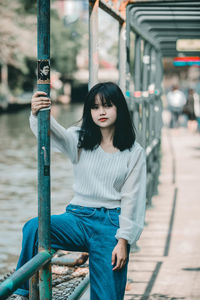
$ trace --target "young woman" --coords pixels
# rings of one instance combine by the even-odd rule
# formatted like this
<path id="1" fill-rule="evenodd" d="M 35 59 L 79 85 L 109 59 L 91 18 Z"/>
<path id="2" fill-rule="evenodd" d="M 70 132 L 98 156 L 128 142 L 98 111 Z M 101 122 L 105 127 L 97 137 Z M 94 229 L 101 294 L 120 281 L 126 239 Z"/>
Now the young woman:
<path id="1" fill-rule="evenodd" d="M 131 121 L 126 101 L 120 88 L 112 82 L 97 83 L 89 92 L 85 100 L 81 127 L 71 127 L 66 130 L 51 116 L 51 141 L 53 150 L 65 153 L 70 159 L 74 168 L 74 196 L 66 208 L 66 212 L 60 215 L 52 215 L 51 220 L 51 245 L 53 249 L 60 249 L 72 251 L 81 251 L 89 253 L 90 289 L 91 300 L 122 300 L 124 296 L 127 274 L 127 268 L 130 246 L 139 239 L 144 225 L 146 195 L 145 191 L 146 185 L 146 166 L 145 151 L 135 140 L 135 133 Z M 38 219 L 34 218 L 26 223 L 23 229 L 23 238 L 22 249 L 17 268 L 19 268 L 37 253 L 37 233 Z M 30 117 L 30 125 L 33 132 L 37 137 L 37 114 L 40 109 L 48 107 L 51 102 L 44 92 L 37 91 L 32 98 L 32 113 Z M 28 282 L 15 292 L 24 296 L 28 296 Z"/>

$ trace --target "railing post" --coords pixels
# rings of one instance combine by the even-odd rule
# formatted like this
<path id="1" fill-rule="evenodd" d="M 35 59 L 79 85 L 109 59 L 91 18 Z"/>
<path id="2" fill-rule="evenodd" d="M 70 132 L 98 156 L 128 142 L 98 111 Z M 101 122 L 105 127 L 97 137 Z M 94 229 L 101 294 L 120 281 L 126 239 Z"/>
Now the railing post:
<path id="1" fill-rule="evenodd" d="M 135 44 L 135 48 L 134 67 L 134 98 L 133 117 L 134 125 L 135 125 L 137 132 L 137 139 L 140 143 L 141 135 L 141 130 L 139 133 L 140 127 L 140 121 L 139 108 L 139 104 L 141 101 L 141 43 L 142 41 L 140 36 L 138 35 L 136 35 Z"/>
<path id="2" fill-rule="evenodd" d="M 38 300 L 39 298 L 39 285 L 38 287 L 39 281 L 39 274 L 37 271 L 29 280 L 29 299 L 32 300 Z"/>
<path id="3" fill-rule="evenodd" d="M 39 244 L 38 251 L 46 250 L 50 252 L 50 109 L 46 109 L 38 112 L 38 206 L 39 228 L 38 232 L 39 240 Z M 38 0 L 38 72 L 38 90 L 46 92 L 49 97 L 50 95 L 50 0 Z M 51 274 L 51 267 L 50 263 L 46 263 L 39 272 L 39 286 L 40 300 L 48 299 L 52 299 Z"/>
<path id="4" fill-rule="evenodd" d="M 132 81 L 131 75 L 130 56 L 130 50 L 131 52 L 130 45 L 130 29 L 129 8 L 130 7 L 126 6 L 126 23 L 125 21 L 126 27 L 125 32 L 126 34 L 125 38 L 126 46 L 126 50 L 125 48 L 126 53 L 125 57 L 126 61 L 126 66 L 125 73 L 126 71 L 125 78 L 125 89 L 126 93 L 125 94 L 126 98 L 130 113 L 132 112 L 133 106 L 133 100 L 131 96 L 131 92 L 133 92 L 130 90 L 131 84 L 131 79 Z M 132 118 L 132 113 L 131 116 Z"/>
<path id="5" fill-rule="evenodd" d="M 98 14 L 99 0 L 89 0 L 89 91 L 98 81 L 98 70 L 99 66 L 98 49 Z"/>
<path id="6" fill-rule="evenodd" d="M 123 93 L 125 94 L 126 86 L 126 23 L 124 22 L 121 24 L 120 22 L 119 27 L 119 45 L 118 43 L 119 51 L 119 60 L 118 58 L 119 64 L 119 85 Z"/>
<path id="7" fill-rule="evenodd" d="M 136 35 L 135 44 L 135 50 L 134 71 L 134 77 L 135 91 L 141 91 L 141 37 L 138 35 Z"/>
<path id="8" fill-rule="evenodd" d="M 144 44 L 143 63 L 142 83 L 143 98 L 142 117 L 143 122 L 142 123 L 142 144 L 145 149 L 147 145 L 147 114 L 148 110 L 147 105 L 148 93 L 149 75 L 149 68 L 150 58 L 149 53 L 150 49 L 150 45 L 149 43 L 145 41 Z"/>

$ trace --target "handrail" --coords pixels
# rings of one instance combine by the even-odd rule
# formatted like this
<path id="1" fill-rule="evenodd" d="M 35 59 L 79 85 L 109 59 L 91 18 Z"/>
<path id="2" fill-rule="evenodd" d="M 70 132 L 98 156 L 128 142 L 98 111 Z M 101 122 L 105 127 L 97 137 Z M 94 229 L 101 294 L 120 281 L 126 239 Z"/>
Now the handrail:
<path id="1" fill-rule="evenodd" d="M 89 273 L 82 281 L 74 291 L 68 298 L 68 300 L 76 300 L 80 299 L 80 298 L 83 294 L 87 288 L 89 284 Z"/>
<path id="2" fill-rule="evenodd" d="M 48 251 L 41 251 L 29 261 L 25 264 L 19 269 L 15 272 L 7 279 L 0 285 L 0 299 L 3 300 L 7 298 L 9 296 L 23 283 L 27 280 L 44 265 L 48 262 L 49 262 L 52 256 Z"/>

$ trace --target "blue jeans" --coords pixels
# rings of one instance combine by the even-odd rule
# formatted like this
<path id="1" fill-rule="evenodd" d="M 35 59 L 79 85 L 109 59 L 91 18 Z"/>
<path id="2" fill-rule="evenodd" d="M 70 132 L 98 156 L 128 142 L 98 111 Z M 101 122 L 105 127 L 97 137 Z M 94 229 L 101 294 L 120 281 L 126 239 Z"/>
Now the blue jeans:
<path id="1" fill-rule="evenodd" d="M 111 263 L 112 252 L 117 243 L 117 239 L 115 237 L 116 232 L 119 227 L 119 220 L 120 208 L 111 209 L 86 207 L 69 204 L 66 208 L 66 212 L 60 215 L 55 215 L 51 216 L 51 248 L 57 250 L 59 249 L 71 251 L 88 252 L 89 256 L 90 285 L 90 300 L 106 300 L 110 299 L 115 300 L 123 300 L 127 277 L 127 272 L 128 258 L 126 265 L 120 270 L 112 270 L 113 267 Z M 22 249 L 18 263 L 17 268 L 18 269 L 35 255 L 37 254 L 38 244 L 38 218 L 33 218 L 24 225 L 23 232 L 23 236 Z M 28 280 L 14 293 L 27 296 L 29 292 L 28 293 Z M 130 248 L 129 244 L 127 247 L 129 257 Z"/>

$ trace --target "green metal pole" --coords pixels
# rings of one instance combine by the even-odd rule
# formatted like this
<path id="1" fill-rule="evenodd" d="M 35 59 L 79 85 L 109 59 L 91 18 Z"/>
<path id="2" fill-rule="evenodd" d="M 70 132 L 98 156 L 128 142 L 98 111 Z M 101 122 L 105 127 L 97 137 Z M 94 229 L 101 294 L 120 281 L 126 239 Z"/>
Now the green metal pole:
<path id="1" fill-rule="evenodd" d="M 68 298 L 68 300 L 75 300 L 80 299 L 80 298 L 86 290 L 88 288 L 89 282 L 89 275 L 86 275 L 86 276 L 83 280 L 73 292 Z"/>
<path id="2" fill-rule="evenodd" d="M 126 23 L 124 22 L 123 24 L 119 24 L 119 41 L 118 46 L 119 52 L 118 50 L 119 56 L 119 60 L 118 58 L 119 64 L 119 85 L 124 94 L 125 94 L 126 86 Z"/>
<path id="3" fill-rule="evenodd" d="M 140 129 L 140 125 L 139 106 L 139 102 L 141 102 L 141 37 L 137 35 L 136 36 L 135 43 L 135 47 L 134 66 L 134 100 L 133 115 L 133 119 L 134 123 L 137 133 L 137 139 L 140 143 L 141 136 L 139 131 Z"/>
<path id="4" fill-rule="evenodd" d="M 148 96 L 148 92 L 149 74 L 149 68 L 150 58 L 149 53 L 150 49 L 150 45 L 149 43 L 145 41 L 144 44 L 143 63 L 142 83 L 143 98 L 142 117 L 142 144 L 145 149 L 147 145 L 147 129 L 148 131 L 147 124 L 147 108 L 148 102 L 147 104 Z"/>
<path id="5" fill-rule="evenodd" d="M 50 109 L 46 109 L 38 113 L 38 206 L 39 228 L 38 232 L 39 238 L 39 252 L 45 250 L 50 251 Z M 37 85 L 39 91 L 43 91 L 47 93 L 48 97 L 50 97 L 50 0 L 38 0 L 38 87 Z M 48 263 L 39 271 L 39 284 L 40 300 L 48 299 L 52 299 L 51 274 L 50 263 Z"/>
<path id="6" fill-rule="evenodd" d="M 15 272 L 7 279 L 0 285 L 0 298 L 1 300 L 6 299 L 10 295 L 23 283 L 29 278 L 36 272 L 40 269 L 42 265 L 46 264 L 51 258 L 51 254 L 46 251 L 42 251 L 39 253 Z M 44 298 L 42 299 L 46 299 L 48 298 Z M 36 300 L 35 297 L 34 300 Z"/>
<path id="7" fill-rule="evenodd" d="M 136 35 L 135 44 L 135 53 L 134 70 L 134 77 L 135 91 L 141 91 L 141 37 L 138 35 Z"/>
<path id="8" fill-rule="evenodd" d="M 125 39 L 126 41 L 126 58 L 125 81 L 125 88 L 126 94 L 125 92 L 127 102 L 129 109 L 130 113 L 133 109 L 133 104 L 131 100 L 131 94 L 130 87 L 131 75 L 130 58 L 130 23 L 128 10 L 128 6 L 126 6 L 126 27 L 125 31 L 126 35 Z M 132 117 L 132 112 L 131 115 Z"/>
<path id="9" fill-rule="evenodd" d="M 36 272 L 29 280 L 29 299 L 32 300 L 38 300 L 39 298 L 39 272 Z"/>
<path id="10" fill-rule="evenodd" d="M 88 86 L 89 90 L 97 83 L 98 83 L 98 70 L 99 66 L 98 49 L 98 16 L 99 0 L 89 0 L 89 88 Z"/>

